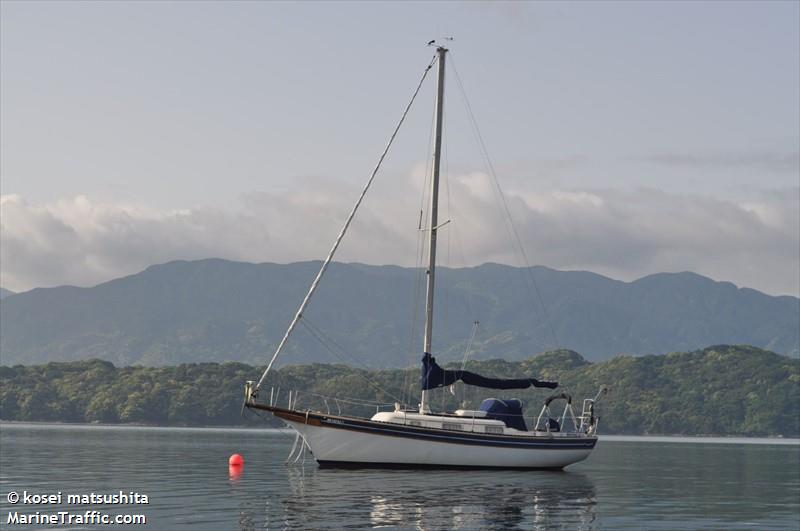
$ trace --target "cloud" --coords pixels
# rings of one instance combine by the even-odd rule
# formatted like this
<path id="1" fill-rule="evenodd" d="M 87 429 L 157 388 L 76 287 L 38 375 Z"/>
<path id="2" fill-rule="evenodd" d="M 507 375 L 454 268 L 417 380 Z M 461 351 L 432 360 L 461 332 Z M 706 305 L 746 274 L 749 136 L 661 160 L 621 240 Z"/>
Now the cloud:
<path id="1" fill-rule="evenodd" d="M 2 284 L 20 289 L 63 284 L 92 285 L 121 275 L 133 273 L 155 263 L 181 258 L 192 259 L 218 255 L 236 256 L 240 249 L 259 236 L 250 225 L 238 223 L 239 217 L 208 208 L 180 211 L 162 211 L 134 206 L 92 202 L 83 196 L 48 204 L 30 204 L 17 195 L 2 197 L 0 247 Z"/>
<path id="2" fill-rule="evenodd" d="M 285 262 L 324 258 L 360 190 L 325 179 L 302 179 L 290 193 L 252 193 L 244 195 L 236 212 L 204 206 L 185 210 L 161 210 L 138 206 L 95 201 L 83 196 L 34 205 L 15 195 L 3 196 L 0 219 L 2 223 L 0 285 L 15 291 L 62 284 L 91 285 L 141 270 L 150 265 L 172 260 L 218 257 L 236 260 Z M 654 272 L 691 270 L 715 278 L 777 294 L 800 294 L 800 187 L 760 192 L 740 202 L 693 195 L 675 195 L 652 189 L 552 190 L 545 192 L 510 190 L 504 195 L 529 262 L 562 269 L 587 269 L 628 281 Z M 440 221 L 453 220 L 440 231 L 440 260 L 456 267 L 492 261 L 522 266 L 520 254 L 514 252 L 515 233 L 504 221 L 502 199 L 485 174 L 473 173 L 453 176 L 442 184 Z M 420 207 L 428 202 L 420 196 L 423 179 L 386 180 L 369 194 L 336 259 L 381 264 L 415 265 L 418 260 Z"/>
<path id="3" fill-rule="evenodd" d="M 727 170 L 738 169 L 767 171 L 769 172 L 799 174 L 800 170 L 800 152 L 781 153 L 777 152 L 757 152 L 725 153 L 720 152 L 716 153 L 665 153 L 653 155 L 644 159 L 647 162 L 668 166 L 688 167 L 701 169 L 716 168 Z"/>

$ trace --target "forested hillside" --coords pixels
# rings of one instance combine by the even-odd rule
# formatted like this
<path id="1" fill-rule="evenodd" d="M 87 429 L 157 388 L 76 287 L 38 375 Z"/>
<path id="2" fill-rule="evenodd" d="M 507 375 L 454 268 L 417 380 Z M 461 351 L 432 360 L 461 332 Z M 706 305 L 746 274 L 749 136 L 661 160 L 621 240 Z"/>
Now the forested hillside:
<path id="1" fill-rule="evenodd" d="M 594 396 L 602 384 L 611 389 L 598 405 L 601 432 L 623 434 L 714 434 L 719 435 L 800 436 L 800 361 L 749 346 L 716 346 L 697 351 L 645 357 L 618 356 L 606 362 L 590 363 L 573 351 L 552 351 L 517 363 L 498 360 L 470 362 L 466 368 L 489 376 L 508 377 L 528 376 L 559 381 L 562 389 L 572 393 L 579 410 L 581 398 Z M 137 423 L 164 425 L 277 425 L 271 417 L 240 416 L 244 380 L 257 379 L 262 369 L 238 363 L 185 364 L 172 367 L 115 367 L 109 362 L 95 360 L 30 366 L 0 367 L 0 417 L 4 420 L 78 422 Z M 375 407 L 353 406 L 347 399 L 372 400 L 389 404 L 398 399 L 414 406 L 418 398 L 418 369 L 368 371 L 340 365 L 315 364 L 283 367 L 270 375 L 261 397 L 269 396 L 271 386 L 280 387 L 280 401 L 285 402 L 288 389 L 300 390 L 299 406 L 370 415 Z M 454 397 L 447 388 L 432 391 L 432 408 L 476 407 L 484 397 L 520 397 L 526 402 L 526 415 L 536 415 L 548 390 L 498 391 L 470 388 L 457 383 Z"/>

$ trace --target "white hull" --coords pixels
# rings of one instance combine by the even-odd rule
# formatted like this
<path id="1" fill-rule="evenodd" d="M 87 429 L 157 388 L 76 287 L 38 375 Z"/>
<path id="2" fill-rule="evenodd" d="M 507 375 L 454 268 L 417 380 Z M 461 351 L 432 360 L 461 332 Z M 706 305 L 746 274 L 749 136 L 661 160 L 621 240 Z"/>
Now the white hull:
<path id="1" fill-rule="evenodd" d="M 300 433 L 308 444 L 316 460 L 322 464 L 359 466 L 391 465 L 410 466 L 528 468 L 560 468 L 584 460 L 591 453 L 592 447 L 567 449 L 545 448 L 511 448 L 449 442 L 442 442 L 358 431 L 322 425 L 315 425 L 283 419 L 293 428 Z"/>

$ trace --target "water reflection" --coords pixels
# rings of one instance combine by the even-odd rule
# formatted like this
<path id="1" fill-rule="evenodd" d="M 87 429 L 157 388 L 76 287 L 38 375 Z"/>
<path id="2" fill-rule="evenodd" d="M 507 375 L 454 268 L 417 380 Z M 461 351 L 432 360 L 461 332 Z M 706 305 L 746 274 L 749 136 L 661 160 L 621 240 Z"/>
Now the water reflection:
<path id="1" fill-rule="evenodd" d="M 243 471 L 243 466 L 229 465 L 228 469 L 229 475 L 229 479 L 232 481 L 237 481 L 241 478 Z"/>
<path id="2" fill-rule="evenodd" d="M 354 527 L 368 522 L 373 527 L 393 527 L 427 529 L 550 529 L 562 527 L 572 529 L 592 529 L 596 520 L 596 494 L 594 485 L 587 475 L 572 472 L 458 471 L 338 470 L 322 469 L 308 466 L 288 469 L 288 490 L 277 504 L 274 497 L 268 502 L 265 528 L 299 527 L 322 528 L 330 521 L 351 522 Z"/>
<path id="3" fill-rule="evenodd" d="M 224 530 L 381 528 L 418 529 L 666 529 L 800 529 L 800 445 L 680 443 L 641 440 L 600 443 L 589 459 L 563 472 L 320 470 L 310 457 L 304 467 L 283 465 L 292 443 L 290 434 L 260 431 L 186 430 L 82 426 L 0 425 L 0 516 L 13 509 L 4 496 L 11 490 L 67 493 L 133 491 L 149 494 L 150 505 L 133 507 L 103 506 L 93 507 L 109 512 L 146 513 L 149 527 L 162 530 L 220 531 Z M 228 458 L 234 451 L 246 456 L 247 464 L 235 474 L 228 469 Z M 54 511 L 67 506 L 51 506 Z"/>

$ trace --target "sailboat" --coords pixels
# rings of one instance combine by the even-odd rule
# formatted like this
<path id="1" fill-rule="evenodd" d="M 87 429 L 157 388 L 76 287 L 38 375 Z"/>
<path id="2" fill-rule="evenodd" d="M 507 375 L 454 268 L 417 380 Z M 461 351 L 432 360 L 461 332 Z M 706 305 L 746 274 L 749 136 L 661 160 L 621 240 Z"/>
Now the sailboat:
<path id="1" fill-rule="evenodd" d="M 587 458 L 597 443 L 598 420 L 593 408 L 601 394 L 584 400 L 580 416 L 574 413 L 571 396 L 563 391 L 546 398 L 538 417 L 528 426 L 523 415 L 523 406 L 520 400 L 485 399 L 478 409 L 460 409 L 450 412 L 432 412 L 429 394 L 432 389 L 449 386 L 458 381 L 468 385 L 491 389 L 558 388 L 558 383 L 528 378 L 508 379 L 490 378 L 469 371 L 442 368 L 432 355 L 433 326 L 438 220 L 438 196 L 443 123 L 445 67 L 448 48 L 437 45 L 435 53 L 368 181 L 259 381 L 248 381 L 245 386 L 245 407 L 269 412 L 295 430 L 302 445 L 309 449 L 320 466 L 355 467 L 414 467 L 548 469 L 559 469 Z M 396 402 L 393 411 L 380 411 L 368 418 L 297 407 L 291 393 L 285 406 L 279 404 L 273 388 L 268 400 L 259 400 L 263 383 L 307 307 L 407 114 L 427 75 L 436 64 L 437 73 L 434 148 L 428 225 L 426 229 L 428 242 L 427 287 L 423 351 L 420 383 L 421 395 L 418 407 L 410 408 Z M 551 413 L 551 404 L 561 399 L 566 403 L 561 415 Z"/>

